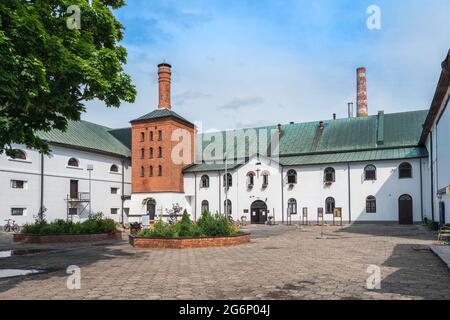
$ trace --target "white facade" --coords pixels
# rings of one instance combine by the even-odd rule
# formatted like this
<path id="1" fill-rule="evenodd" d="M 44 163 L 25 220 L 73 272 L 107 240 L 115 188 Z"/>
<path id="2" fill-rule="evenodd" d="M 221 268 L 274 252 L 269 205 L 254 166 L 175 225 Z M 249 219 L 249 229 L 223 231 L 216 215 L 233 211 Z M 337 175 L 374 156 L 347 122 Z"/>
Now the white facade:
<path id="1" fill-rule="evenodd" d="M 77 209 L 78 215 L 69 216 L 73 220 L 86 218 L 90 211 L 93 213 L 102 212 L 106 217 L 110 217 L 117 221 L 121 221 L 122 194 L 131 195 L 131 168 L 127 159 L 93 152 L 82 151 L 73 148 L 51 145 L 52 154 L 43 157 L 43 204 L 46 209 L 45 215 L 47 220 L 66 219 L 68 212 L 68 205 L 66 200 L 70 193 L 71 180 L 77 181 L 79 193 L 89 193 L 89 184 L 91 188 L 91 208 L 89 208 L 88 202 L 72 203 Z M 27 149 L 23 146 L 17 145 L 13 148 L 23 150 L 26 154 L 26 160 L 11 159 L 4 154 L 0 156 L 0 202 L 2 206 L 0 217 L 2 221 L 6 219 L 13 219 L 20 225 L 35 221 L 34 217 L 39 213 L 41 204 L 41 170 L 42 158 L 39 152 Z M 75 167 L 68 166 L 68 162 L 71 157 L 77 159 L 79 166 Z M 13 188 L 14 181 L 23 181 L 23 188 Z M 12 215 L 18 209 L 22 209 L 23 215 Z M 117 172 L 111 172 L 111 165 L 117 165 Z M 92 165 L 93 169 L 89 178 L 88 165 Z M 129 205 L 125 201 L 124 208 Z M 124 174 L 122 179 L 122 166 Z"/>
<path id="2" fill-rule="evenodd" d="M 227 193 L 227 198 L 231 200 L 233 218 L 238 220 L 242 216 L 246 216 L 247 221 L 251 221 L 251 206 L 254 201 L 261 200 L 267 204 L 268 214 L 273 216 L 277 222 L 287 222 L 289 218 L 288 211 L 288 199 L 295 199 L 297 204 L 297 213 L 290 216 L 291 221 L 298 221 L 302 219 L 303 208 L 307 208 L 309 222 L 317 221 L 318 208 L 325 208 L 325 201 L 329 196 L 335 199 L 335 207 L 341 207 L 343 222 L 398 222 L 399 197 L 406 194 L 413 198 L 413 222 L 422 222 L 422 211 L 423 201 L 421 191 L 421 180 L 420 159 L 395 160 L 336 164 L 280 167 L 276 162 L 263 158 L 253 158 L 248 163 L 230 171 L 233 177 L 232 184 Z M 185 190 L 189 200 L 185 204 L 194 217 L 199 217 L 203 200 L 208 201 L 210 212 L 224 212 L 225 190 L 223 186 L 223 179 L 224 171 L 185 173 Z M 262 175 L 256 175 L 254 185 L 251 189 L 247 188 L 247 175 L 248 171 L 261 172 L 266 171 L 270 172 L 268 187 L 262 188 Z M 399 179 L 398 166 L 405 161 L 412 166 L 412 177 Z M 335 169 L 335 181 L 330 186 L 326 186 L 323 179 L 324 171 L 328 166 Z M 370 164 L 376 166 L 376 181 L 364 181 L 364 168 Z M 374 196 L 376 200 L 376 213 L 366 213 L 366 200 L 367 196 Z M 297 172 L 297 183 L 291 186 L 287 183 L 287 172 L 292 169 Z M 203 189 L 200 178 L 206 174 L 209 178 L 209 187 Z M 324 213 L 324 220 L 329 222 L 333 221 L 333 215 Z"/>
<path id="3" fill-rule="evenodd" d="M 450 88 L 448 88 L 442 104 L 439 109 L 437 116 L 432 125 L 426 141 L 426 146 L 429 151 L 430 155 L 426 162 L 427 181 L 425 182 L 423 187 L 428 201 L 425 216 L 429 219 L 433 219 L 442 223 L 450 223 L 450 196 L 447 191 L 442 190 L 450 187 L 450 111 L 448 106 L 450 97 Z M 445 216 L 442 212 L 442 206 L 444 206 Z"/>

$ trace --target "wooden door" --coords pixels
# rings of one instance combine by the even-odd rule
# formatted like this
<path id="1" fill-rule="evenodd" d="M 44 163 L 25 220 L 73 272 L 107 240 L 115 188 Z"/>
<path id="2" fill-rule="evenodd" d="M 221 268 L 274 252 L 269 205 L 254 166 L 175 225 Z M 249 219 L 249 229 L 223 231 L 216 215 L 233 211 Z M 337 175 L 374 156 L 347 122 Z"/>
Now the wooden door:
<path id="1" fill-rule="evenodd" d="M 78 180 L 70 180 L 70 198 L 73 199 L 78 199 Z"/>
<path id="2" fill-rule="evenodd" d="M 402 195 L 399 199 L 399 224 L 413 224 L 413 202 L 411 196 L 407 195 Z"/>

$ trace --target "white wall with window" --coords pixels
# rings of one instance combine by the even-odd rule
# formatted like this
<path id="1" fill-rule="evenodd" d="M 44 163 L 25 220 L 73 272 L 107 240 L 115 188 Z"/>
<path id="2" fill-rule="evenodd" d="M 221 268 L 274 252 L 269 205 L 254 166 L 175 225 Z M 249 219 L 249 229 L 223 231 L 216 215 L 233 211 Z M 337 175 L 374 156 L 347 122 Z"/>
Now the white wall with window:
<path id="1" fill-rule="evenodd" d="M 78 181 L 78 193 L 89 193 L 89 172 L 87 168 L 88 164 L 93 164 L 93 169 L 91 173 L 91 200 L 92 212 L 103 212 L 106 217 L 111 216 L 111 208 L 120 208 L 122 204 L 121 198 L 122 190 L 122 158 L 103 154 L 78 150 L 73 148 L 51 145 L 52 153 L 44 158 L 44 205 L 47 209 L 45 215 L 48 220 L 63 219 L 67 217 L 67 204 L 65 200 L 70 193 L 70 180 Z M 0 213 L 0 220 L 12 218 L 20 224 L 34 221 L 34 217 L 40 212 L 41 181 L 41 155 L 36 150 L 29 150 L 18 144 L 15 148 L 23 150 L 26 155 L 26 159 L 11 159 L 4 154 L 0 156 L 0 202 L 4 208 Z M 127 164 L 124 168 L 124 194 L 131 194 L 131 166 Z M 70 211 L 79 215 L 87 203 L 80 203 Z M 81 218 L 85 218 L 90 210 L 86 207 Z M 116 220 L 121 219 L 120 209 L 119 213 L 112 216 Z M 117 172 L 111 170 L 112 166 L 117 166 Z M 11 216 L 13 207 L 15 216 Z M 112 193 L 113 188 L 118 193 Z M 20 210 L 23 214 L 19 215 Z"/>

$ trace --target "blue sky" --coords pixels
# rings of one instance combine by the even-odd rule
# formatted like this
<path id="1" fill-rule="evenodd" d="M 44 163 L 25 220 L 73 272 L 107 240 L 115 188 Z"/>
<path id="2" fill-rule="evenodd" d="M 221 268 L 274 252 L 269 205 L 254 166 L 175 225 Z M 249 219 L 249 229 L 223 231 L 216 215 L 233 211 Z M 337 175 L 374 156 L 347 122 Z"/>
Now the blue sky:
<path id="1" fill-rule="evenodd" d="M 382 109 L 387 113 L 429 108 L 440 71 L 440 64 L 450 47 L 449 0 L 436 0 L 356 1 L 352 0 L 221 0 L 127 0 L 127 6 L 114 13 L 126 29 L 123 43 L 129 54 L 126 68 L 139 92 L 135 104 L 123 104 L 120 109 L 108 109 L 99 101 L 89 102 L 87 112 L 82 119 L 113 127 L 129 127 L 129 121 L 157 108 L 157 64 L 165 60 L 173 65 L 172 90 L 172 106 L 174 110 L 192 121 L 202 121 L 203 129 L 208 131 L 221 129 L 249 127 L 270 124 L 330 119 L 335 112 L 338 117 L 346 117 L 348 102 L 355 102 L 356 68 L 363 65 L 367 68 L 369 109 L 371 115 Z M 381 30 L 369 30 L 366 25 L 369 5 L 378 5 L 381 10 Z"/>

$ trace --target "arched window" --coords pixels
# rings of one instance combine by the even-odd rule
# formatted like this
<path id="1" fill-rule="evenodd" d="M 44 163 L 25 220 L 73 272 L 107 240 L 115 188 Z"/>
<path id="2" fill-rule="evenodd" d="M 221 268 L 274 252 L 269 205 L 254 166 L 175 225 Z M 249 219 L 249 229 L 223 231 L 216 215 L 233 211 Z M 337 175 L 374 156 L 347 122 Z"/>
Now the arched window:
<path id="1" fill-rule="evenodd" d="M 158 147 L 158 157 L 161 158 L 162 158 L 162 147 Z"/>
<path id="2" fill-rule="evenodd" d="M 22 150 L 18 149 L 14 149 L 16 150 L 13 150 L 13 154 L 12 159 L 26 160 L 27 158 L 26 153 Z"/>
<path id="3" fill-rule="evenodd" d="M 328 214 L 332 214 L 334 212 L 335 204 L 335 199 L 331 197 L 328 197 L 325 202 L 326 213 Z"/>
<path id="4" fill-rule="evenodd" d="M 145 170 L 143 166 L 141 166 L 140 171 L 140 177 L 144 177 L 145 173 Z"/>
<path id="5" fill-rule="evenodd" d="M 254 184 L 254 181 L 255 173 L 251 171 L 247 173 L 247 187 L 252 188 Z"/>
<path id="6" fill-rule="evenodd" d="M 324 170 L 324 182 L 328 183 L 335 182 L 335 169 L 331 167 L 329 167 Z"/>
<path id="7" fill-rule="evenodd" d="M 158 167 L 158 176 L 162 176 L 163 172 L 162 174 L 162 167 L 160 164 Z"/>
<path id="8" fill-rule="evenodd" d="M 204 211 L 209 212 L 209 202 L 207 200 L 203 200 L 201 203 L 201 213 L 202 213 L 206 212 Z"/>
<path id="9" fill-rule="evenodd" d="M 153 141 L 154 139 L 154 135 L 153 131 L 150 131 L 150 141 Z"/>
<path id="10" fill-rule="evenodd" d="M 298 214 L 297 213 L 297 201 L 294 199 L 292 198 L 288 200 L 288 213 L 292 215 Z"/>
<path id="11" fill-rule="evenodd" d="M 230 199 L 228 199 L 224 201 L 224 209 L 226 214 L 231 215 L 232 213 L 232 203 Z"/>
<path id="12" fill-rule="evenodd" d="M 111 172 L 115 172 L 116 174 L 119 170 L 118 166 L 114 164 L 112 166 L 111 164 L 110 171 Z"/>
<path id="13" fill-rule="evenodd" d="M 372 180 L 376 180 L 376 167 L 373 165 L 367 165 L 364 170 L 364 179 L 369 181 Z"/>
<path id="14" fill-rule="evenodd" d="M 231 187 L 232 185 L 232 177 L 231 173 L 227 173 L 226 176 L 224 173 L 223 178 L 223 186 L 226 187 Z"/>
<path id="15" fill-rule="evenodd" d="M 288 184 L 296 184 L 297 182 L 297 172 L 294 170 L 292 169 L 287 172 L 287 178 Z"/>
<path id="16" fill-rule="evenodd" d="M 203 175 L 201 178 L 201 188 L 209 188 L 209 176 L 207 175 Z M 203 210 L 202 211 L 203 213 Z"/>
<path id="17" fill-rule="evenodd" d="M 373 196 L 368 196 L 366 199 L 366 212 L 369 213 L 376 213 L 376 198 Z"/>
<path id="18" fill-rule="evenodd" d="M 400 179 L 407 178 L 412 178 L 412 167 L 410 163 L 404 162 L 405 163 L 401 163 L 399 167 L 399 177 Z"/>
<path id="19" fill-rule="evenodd" d="M 141 142 L 144 142 L 145 140 L 145 133 L 143 132 L 141 132 L 140 136 L 141 134 Z"/>
<path id="20" fill-rule="evenodd" d="M 268 171 L 264 171 L 261 173 L 263 180 L 262 186 L 264 187 L 264 188 L 268 186 L 269 178 L 270 173 Z"/>
<path id="21" fill-rule="evenodd" d="M 150 147 L 149 151 L 150 155 L 149 154 L 150 159 L 153 159 L 154 155 L 154 151 L 153 147 Z"/>
<path id="22" fill-rule="evenodd" d="M 149 169 L 149 176 L 152 177 L 154 175 L 153 170 L 153 166 L 150 166 Z"/>
<path id="23" fill-rule="evenodd" d="M 145 152 L 144 148 L 141 148 L 141 158 L 142 160 L 145 156 Z"/>
<path id="24" fill-rule="evenodd" d="M 70 158 L 68 162 L 68 166 L 73 167 L 79 167 L 79 161 L 75 158 Z"/>

